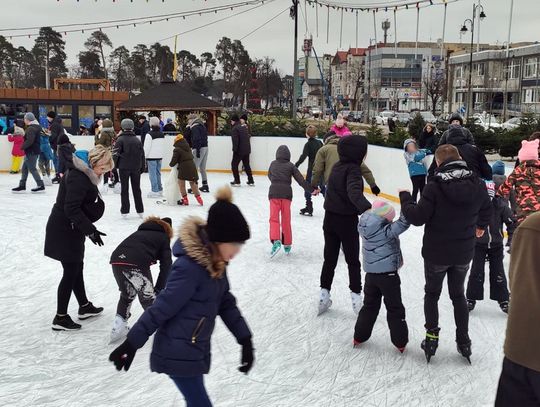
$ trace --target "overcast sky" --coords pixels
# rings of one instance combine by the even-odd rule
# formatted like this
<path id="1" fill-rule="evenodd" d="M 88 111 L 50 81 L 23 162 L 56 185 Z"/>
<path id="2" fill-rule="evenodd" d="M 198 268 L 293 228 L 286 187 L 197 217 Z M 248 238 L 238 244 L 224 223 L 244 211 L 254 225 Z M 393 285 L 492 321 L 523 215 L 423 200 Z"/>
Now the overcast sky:
<path id="1" fill-rule="evenodd" d="M 3 8 L 3 28 L 62 24 L 79 22 L 84 23 L 145 16 L 190 10 L 225 4 L 236 3 L 240 0 L 133 0 L 81 0 L 23 0 L 11 3 L 17 6 Z M 179 49 L 186 49 L 198 55 L 206 51 L 214 52 L 217 41 L 223 36 L 239 39 L 290 6 L 292 0 L 273 0 L 256 9 L 179 37 Z M 269 56 L 275 59 L 277 67 L 284 73 L 291 73 L 293 64 L 293 21 L 286 11 L 270 23 L 243 40 L 244 44 L 252 58 Z M 105 30 L 115 46 L 125 45 L 129 49 L 139 43 L 151 44 L 170 36 L 240 12 L 250 6 L 213 14 L 170 20 L 166 22 L 109 29 Z M 482 0 L 487 18 L 481 23 L 481 41 L 501 44 L 507 40 L 510 5 L 510 0 Z M 315 9 L 307 6 L 308 32 L 313 35 L 314 46 L 318 54 L 333 53 L 339 48 L 340 22 L 340 11 L 330 10 L 330 39 L 326 43 L 326 7 L 319 9 L 319 35 L 317 39 Z M 540 40 L 538 25 L 539 0 L 515 0 L 511 42 Z M 443 6 L 431 6 L 420 11 L 419 41 L 435 41 L 442 36 Z M 464 20 L 472 15 L 472 0 L 459 0 L 448 5 L 448 15 L 446 29 L 446 42 L 460 42 L 459 30 Z M 402 10 L 397 13 L 397 41 L 415 41 L 416 9 Z M 69 33 L 65 36 L 68 64 L 78 63 L 77 56 L 90 32 Z M 373 15 L 364 11 L 359 17 L 359 47 L 366 47 L 373 36 Z M 342 49 L 355 45 L 355 15 L 349 12 L 344 15 Z M 381 22 L 388 17 L 393 25 L 393 13 L 382 10 L 376 14 L 378 39 L 382 40 Z M 31 48 L 35 39 L 12 38 L 13 45 Z M 299 55 L 306 28 L 304 18 L 300 12 L 299 29 Z M 354 2 L 360 4 L 380 4 L 382 0 L 362 0 Z M 160 42 L 173 48 L 174 39 Z M 10 31 L 2 31 L 2 35 L 9 36 Z M 389 41 L 393 41 L 393 27 Z M 470 42 L 470 35 L 462 40 Z M 301 7 L 304 8 L 304 1 L 300 0 Z M 435 5 L 443 0 L 434 0 Z"/>

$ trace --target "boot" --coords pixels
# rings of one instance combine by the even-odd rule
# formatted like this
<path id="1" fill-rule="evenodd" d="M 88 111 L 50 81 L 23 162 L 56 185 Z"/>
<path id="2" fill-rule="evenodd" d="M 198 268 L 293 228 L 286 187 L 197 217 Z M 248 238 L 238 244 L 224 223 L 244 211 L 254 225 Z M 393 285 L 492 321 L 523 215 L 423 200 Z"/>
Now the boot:
<path id="1" fill-rule="evenodd" d="M 195 197 L 200 206 L 203 206 L 204 205 L 202 197 L 199 195 L 198 195 Z"/>
<path id="2" fill-rule="evenodd" d="M 193 190 L 190 188 L 187 190 L 188 194 L 193 194 Z"/>
<path id="3" fill-rule="evenodd" d="M 177 202 L 179 204 L 177 205 L 185 206 L 189 205 L 189 201 L 187 195 L 186 195 L 182 197 L 182 199 Z"/>
<path id="4" fill-rule="evenodd" d="M 472 355 L 471 345 L 472 345 L 470 340 L 466 343 L 461 344 L 457 343 L 457 347 L 458 353 L 462 355 L 471 364 L 470 356 Z"/>
<path id="5" fill-rule="evenodd" d="M 300 214 L 303 215 L 308 216 L 312 216 L 313 214 L 313 205 L 311 201 L 306 201 L 306 207 L 300 210 Z"/>
<path id="6" fill-rule="evenodd" d="M 421 346 L 425 353 L 427 363 L 429 363 L 432 356 L 434 356 L 438 347 L 439 335 L 440 328 L 434 328 L 436 329 L 431 329 L 426 332 L 426 339 L 422 341 Z"/>
<path id="7" fill-rule="evenodd" d="M 362 306 L 362 295 L 361 293 L 357 293 L 351 292 L 350 294 L 351 296 L 353 312 L 357 315 L 358 315 L 360 310 Z"/>
<path id="8" fill-rule="evenodd" d="M 233 187 L 240 187 L 241 185 L 241 183 L 239 182 L 234 181 L 230 182 L 230 185 Z"/>
<path id="9" fill-rule="evenodd" d="M 129 327 L 127 324 L 127 320 L 120 316 L 121 315 L 116 315 L 110 336 L 110 344 L 117 342 L 125 338 L 129 331 Z"/>
<path id="10" fill-rule="evenodd" d="M 281 250 L 282 244 L 280 240 L 277 240 L 273 242 L 273 245 L 271 251 L 271 258 L 272 258 Z"/>
<path id="11" fill-rule="evenodd" d="M 501 301 L 500 300 L 499 305 L 502 311 L 503 312 L 507 314 L 508 314 L 509 308 L 509 302 L 507 301 Z"/>
<path id="12" fill-rule="evenodd" d="M 12 189 L 12 193 L 19 194 L 26 193 L 26 189 L 25 185 L 21 184 L 17 187 Z"/>
<path id="13" fill-rule="evenodd" d="M 41 193 L 45 192 L 45 187 L 44 185 L 40 185 L 35 188 L 31 189 L 31 192 L 34 193 Z"/>
<path id="14" fill-rule="evenodd" d="M 209 189 L 207 182 L 208 181 L 203 181 L 202 184 L 203 184 L 201 188 L 200 186 L 200 191 L 203 192 L 208 193 L 210 192 Z"/>
<path id="15" fill-rule="evenodd" d="M 475 309 L 476 301 L 474 300 L 467 300 L 467 305 L 469 313 L 470 312 L 474 310 Z"/>
<path id="16" fill-rule="evenodd" d="M 51 180 L 53 184 L 59 184 L 61 180 L 61 178 L 59 176 L 59 174 L 56 174 L 54 178 Z"/>
<path id="17" fill-rule="evenodd" d="M 81 329 L 81 325 L 74 322 L 69 315 L 60 316 L 56 315 L 52 323 L 52 330 L 57 331 L 70 331 L 77 330 Z"/>
<path id="18" fill-rule="evenodd" d="M 318 315 L 320 315 L 326 312 L 331 307 L 332 303 L 331 296 L 329 290 L 325 289 L 321 289 L 320 293 L 318 309 Z"/>
<path id="19" fill-rule="evenodd" d="M 78 313 L 78 318 L 81 320 L 87 319 L 93 317 L 100 315 L 103 311 L 103 307 L 96 307 L 90 302 L 87 303 L 87 304 L 79 308 Z"/>

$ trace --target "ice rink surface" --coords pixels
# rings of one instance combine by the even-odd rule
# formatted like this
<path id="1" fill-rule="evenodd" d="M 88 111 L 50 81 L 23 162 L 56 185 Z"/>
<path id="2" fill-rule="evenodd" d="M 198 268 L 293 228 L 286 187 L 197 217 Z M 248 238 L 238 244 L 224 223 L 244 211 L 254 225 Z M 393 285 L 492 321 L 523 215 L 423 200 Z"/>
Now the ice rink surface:
<path id="1" fill-rule="evenodd" d="M 452 308 L 445 287 L 440 302 L 441 340 L 437 354 L 428 366 L 419 345 L 425 333 L 423 326 L 423 261 L 420 253 L 423 229 L 413 227 L 401 237 L 405 263 L 401 271 L 402 291 L 411 339 L 404 355 L 400 354 L 391 344 L 383 308 L 376 324 L 372 338 L 359 349 L 352 349 L 352 338 L 355 319 L 350 302 L 346 264 L 340 259 L 332 292 L 334 305 L 327 314 L 316 317 L 323 244 L 322 233 L 322 197 L 315 198 L 315 217 L 302 217 L 297 213 L 304 203 L 302 190 L 295 185 L 292 219 L 294 242 L 290 257 L 281 253 L 273 259 L 269 258 L 267 178 L 256 177 L 256 187 L 234 188 L 234 197 L 250 224 L 253 237 L 229 267 L 228 274 L 240 307 L 252 330 L 256 356 L 255 366 L 248 376 L 238 373 L 240 347 L 220 321 L 213 336 L 213 364 L 205 383 L 215 406 L 293 406 L 297 407 L 380 406 L 491 406 L 493 402 L 501 366 L 506 317 L 494 301 L 479 302 L 470 319 L 470 334 L 473 344 L 472 367 L 456 352 Z M 119 294 L 108 260 L 116 245 L 136 229 L 140 221 L 135 213 L 125 220 L 120 217 L 120 196 L 110 193 L 104 196 L 107 211 L 96 227 L 107 234 L 104 247 L 97 247 L 87 241 L 84 273 L 89 300 L 106 308 L 102 317 L 82 323 L 82 331 L 54 333 L 50 328 L 56 307 L 56 289 L 61 276 L 60 264 L 43 256 L 45 227 L 58 187 L 49 187 L 43 195 L 12 195 L 10 189 L 18 184 L 18 176 L 3 174 L 0 178 L 2 218 L 0 301 L 2 313 L 2 329 L 0 333 L 0 406 L 93 406 L 184 406 L 183 399 L 168 376 L 151 373 L 149 367 L 150 341 L 139 351 L 129 372 L 118 373 L 107 359 L 114 346 L 107 344 Z M 205 206 L 173 207 L 157 205 L 153 199 L 144 198 L 146 215 L 171 216 L 175 230 L 188 215 L 204 216 L 214 197 L 205 193 Z M 209 183 L 213 190 L 231 180 L 227 174 L 210 174 Z M 132 308 L 132 324 L 143 311 L 137 301 Z M 75 318 L 78 309 L 73 296 L 70 303 L 70 315 Z M 150 189 L 146 173 L 142 181 L 144 197 Z"/>

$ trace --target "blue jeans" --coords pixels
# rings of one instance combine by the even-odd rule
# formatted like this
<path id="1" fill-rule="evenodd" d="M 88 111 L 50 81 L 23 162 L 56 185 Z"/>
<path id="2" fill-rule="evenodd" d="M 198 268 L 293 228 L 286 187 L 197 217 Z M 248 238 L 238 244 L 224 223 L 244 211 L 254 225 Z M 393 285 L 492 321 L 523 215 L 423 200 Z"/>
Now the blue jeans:
<path id="1" fill-rule="evenodd" d="M 170 376 L 185 398 L 186 403 L 186 407 L 212 407 L 212 405 L 205 388 L 204 383 L 203 374 L 198 376 L 188 377 L 178 377 Z"/>
<path id="2" fill-rule="evenodd" d="M 26 183 L 28 176 L 29 171 L 34 179 L 38 187 L 44 186 L 43 180 L 42 180 L 36 167 L 39 156 L 39 154 L 26 154 L 24 158 L 22 169 L 22 174 L 20 182 L 20 186 L 26 187 Z"/>
<path id="3" fill-rule="evenodd" d="M 147 160 L 148 172 L 150 180 L 152 192 L 161 192 L 163 189 L 161 181 L 161 168 L 162 160 Z"/>

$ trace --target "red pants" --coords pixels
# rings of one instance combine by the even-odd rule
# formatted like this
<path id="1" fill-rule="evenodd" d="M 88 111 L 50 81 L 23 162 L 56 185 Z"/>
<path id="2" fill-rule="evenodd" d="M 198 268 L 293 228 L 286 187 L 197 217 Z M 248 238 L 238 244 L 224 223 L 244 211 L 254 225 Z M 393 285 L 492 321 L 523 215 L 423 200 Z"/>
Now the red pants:
<path id="1" fill-rule="evenodd" d="M 288 246 L 292 244 L 291 214 L 290 208 L 292 201 L 287 199 L 270 199 L 270 241 L 281 240 L 284 245 Z M 281 220 L 279 219 L 281 214 Z"/>

